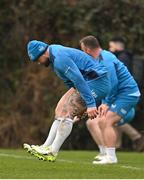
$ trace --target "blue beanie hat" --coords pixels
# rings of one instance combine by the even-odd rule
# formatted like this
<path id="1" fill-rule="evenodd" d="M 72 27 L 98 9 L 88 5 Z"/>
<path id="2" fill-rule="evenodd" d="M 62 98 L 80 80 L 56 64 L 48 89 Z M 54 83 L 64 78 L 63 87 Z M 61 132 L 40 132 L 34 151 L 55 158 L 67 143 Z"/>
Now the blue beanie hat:
<path id="1" fill-rule="evenodd" d="M 35 61 L 45 52 L 49 45 L 43 42 L 35 40 L 31 40 L 33 41 L 29 41 L 29 44 L 28 42 L 27 47 L 28 55 L 31 61 Z"/>

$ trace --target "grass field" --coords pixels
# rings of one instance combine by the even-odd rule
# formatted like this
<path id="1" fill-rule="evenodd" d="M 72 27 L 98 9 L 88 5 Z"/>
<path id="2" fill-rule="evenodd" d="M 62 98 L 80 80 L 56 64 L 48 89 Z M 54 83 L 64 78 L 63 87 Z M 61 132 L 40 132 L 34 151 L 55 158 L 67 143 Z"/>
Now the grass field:
<path id="1" fill-rule="evenodd" d="M 93 179 L 102 178 L 125 178 L 130 179 L 134 178 L 139 179 L 139 178 L 144 179 L 144 153 L 134 153 L 124 152 L 126 153 L 119 152 L 118 155 L 119 163 L 114 165 L 92 165 L 91 162 L 96 153 L 92 151 L 61 151 L 57 160 L 55 163 L 52 163 L 40 161 L 22 150 L 6 150 L 2 149 L 0 152 L 0 178 L 29 178 L 31 179 L 36 178 L 43 179 L 43 178 L 47 179 L 52 178 L 61 179 L 75 179 L 75 178 L 79 179 L 81 178 L 85 179 L 90 178 L 88 179 L 95 178 Z"/>

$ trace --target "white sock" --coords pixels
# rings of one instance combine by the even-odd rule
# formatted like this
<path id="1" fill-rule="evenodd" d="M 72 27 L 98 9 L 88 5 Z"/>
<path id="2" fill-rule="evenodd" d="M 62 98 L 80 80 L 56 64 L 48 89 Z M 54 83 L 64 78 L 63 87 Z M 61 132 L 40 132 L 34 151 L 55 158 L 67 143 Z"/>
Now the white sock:
<path id="1" fill-rule="evenodd" d="M 53 123 L 51 127 L 50 131 L 46 140 L 42 146 L 45 147 L 50 146 L 54 140 L 55 137 L 57 132 L 58 127 L 61 121 L 61 119 L 57 118 Z"/>
<path id="2" fill-rule="evenodd" d="M 57 153 L 58 153 L 59 150 L 65 140 L 70 134 L 72 130 L 73 124 L 73 120 L 68 118 L 64 119 L 63 119 L 59 125 L 58 129 L 57 130 L 56 136 L 51 146 L 51 148 L 52 152 Z"/>
<path id="3" fill-rule="evenodd" d="M 117 159 L 115 151 L 115 147 L 110 147 L 112 148 L 106 148 L 106 154 L 110 157 L 112 161 L 116 159 Z"/>
<path id="4" fill-rule="evenodd" d="M 100 145 L 98 145 L 100 152 L 101 155 L 105 155 L 106 154 L 106 150 L 104 146 Z"/>

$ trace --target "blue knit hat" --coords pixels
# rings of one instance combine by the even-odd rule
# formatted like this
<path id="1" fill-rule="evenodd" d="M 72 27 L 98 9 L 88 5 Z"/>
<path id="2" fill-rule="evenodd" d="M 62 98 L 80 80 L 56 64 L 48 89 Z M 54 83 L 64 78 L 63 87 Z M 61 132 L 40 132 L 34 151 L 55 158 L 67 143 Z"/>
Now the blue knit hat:
<path id="1" fill-rule="evenodd" d="M 35 61 L 45 52 L 49 45 L 43 42 L 35 40 L 31 40 L 33 41 L 29 41 L 29 43 L 27 45 L 27 49 L 28 55 L 31 61 Z"/>

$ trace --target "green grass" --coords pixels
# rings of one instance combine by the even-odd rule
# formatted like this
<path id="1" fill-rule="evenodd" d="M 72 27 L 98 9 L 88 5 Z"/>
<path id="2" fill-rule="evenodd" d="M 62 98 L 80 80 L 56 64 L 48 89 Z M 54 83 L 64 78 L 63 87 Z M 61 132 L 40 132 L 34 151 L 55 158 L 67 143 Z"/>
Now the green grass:
<path id="1" fill-rule="evenodd" d="M 144 178 L 144 153 L 132 153 L 128 152 L 123 153 L 121 152 L 117 153 L 118 155 L 119 163 L 114 165 L 92 165 L 91 162 L 94 156 L 95 156 L 95 152 L 91 151 L 61 151 L 57 160 L 55 163 L 52 163 L 40 161 L 22 150 L 5 150 L 1 149 L 0 152 L 0 179 L 5 178 L 5 179 L 10 178 L 24 178 L 28 178 L 32 179 L 36 178 L 43 179 L 43 178 L 47 179 L 52 178 L 61 179 L 77 179 L 84 178 L 82 179 L 93 178 L 95 179 L 100 178 L 106 179 L 111 178 L 116 178 L 121 179 L 119 178 L 135 179 Z"/>

